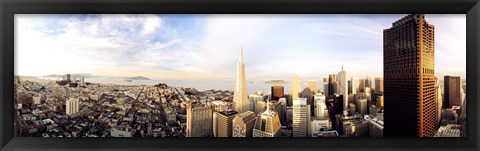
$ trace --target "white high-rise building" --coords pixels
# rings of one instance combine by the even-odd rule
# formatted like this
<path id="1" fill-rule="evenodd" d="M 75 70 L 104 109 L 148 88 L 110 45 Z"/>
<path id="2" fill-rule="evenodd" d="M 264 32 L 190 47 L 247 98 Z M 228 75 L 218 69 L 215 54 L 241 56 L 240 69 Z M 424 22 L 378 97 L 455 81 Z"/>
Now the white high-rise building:
<path id="1" fill-rule="evenodd" d="M 291 85 L 290 84 L 290 89 L 289 93 L 292 97 L 292 99 L 296 99 L 299 98 L 299 94 L 301 90 L 301 80 L 299 76 L 297 74 L 294 79 Z"/>
<path id="2" fill-rule="evenodd" d="M 315 117 L 319 118 L 326 117 L 325 114 L 325 113 L 329 113 L 328 112 L 326 105 L 326 97 L 323 95 L 315 95 L 314 98 L 314 106 L 315 104 L 314 109 Z"/>
<path id="3" fill-rule="evenodd" d="M 293 113 L 293 120 L 292 124 L 293 130 L 293 137 L 306 137 L 310 135 L 310 109 L 310 105 L 307 104 L 307 98 L 299 98 L 293 100 L 293 107 L 292 105 Z"/>
<path id="4" fill-rule="evenodd" d="M 374 80 L 373 76 L 369 75 L 367 77 L 366 75 L 365 83 L 365 87 L 367 87 L 374 88 L 373 81 Z"/>
<path id="5" fill-rule="evenodd" d="M 245 73 L 245 65 L 243 61 L 243 46 L 240 51 L 240 53 L 237 64 L 237 71 L 236 84 L 234 94 L 234 98 L 233 100 L 235 108 L 235 111 L 242 113 L 248 111 L 249 111 L 250 107 L 249 105 L 249 101 L 247 97 L 247 87 Z"/>
<path id="6" fill-rule="evenodd" d="M 352 89 L 352 94 L 355 94 L 359 91 L 361 82 L 360 83 L 360 78 L 356 77 L 352 77 L 351 79 Z"/>
<path id="7" fill-rule="evenodd" d="M 68 115 L 72 115 L 78 112 L 79 110 L 79 99 L 75 98 L 71 98 L 67 100 L 66 103 L 66 114 Z"/>
<path id="8" fill-rule="evenodd" d="M 338 78 L 339 84 L 339 94 L 342 95 L 343 95 L 343 110 L 347 110 L 348 108 L 348 86 L 347 73 L 343 70 L 343 66 L 342 65 L 342 69 L 338 74 L 339 80 Z"/>
<path id="9" fill-rule="evenodd" d="M 187 104 L 187 110 L 186 108 L 187 115 L 187 119 L 186 126 L 187 124 L 186 133 L 186 137 L 207 137 L 211 136 L 213 127 L 213 114 L 212 109 L 211 107 L 204 104 L 198 103 L 193 103 L 191 102 Z"/>

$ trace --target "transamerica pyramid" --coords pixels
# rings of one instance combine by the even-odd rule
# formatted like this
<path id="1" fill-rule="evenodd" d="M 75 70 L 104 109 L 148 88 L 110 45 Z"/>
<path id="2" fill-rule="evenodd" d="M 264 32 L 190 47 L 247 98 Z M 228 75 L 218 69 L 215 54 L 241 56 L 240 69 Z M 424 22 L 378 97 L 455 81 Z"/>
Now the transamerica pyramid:
<path id="1" fill-rule="evenodd" d="M 243 47 L 241 46 L 240 54 L 237 63 L 237 70 L 236 83 L 234 93 L 234 98 L 233 100 L 235 108 L 235 111 L 241 113 L 245 112 L 249 110 L 249 102 L 247 96 L 247 89 L 245 73 L 245 65 L 243 61 Z"/>

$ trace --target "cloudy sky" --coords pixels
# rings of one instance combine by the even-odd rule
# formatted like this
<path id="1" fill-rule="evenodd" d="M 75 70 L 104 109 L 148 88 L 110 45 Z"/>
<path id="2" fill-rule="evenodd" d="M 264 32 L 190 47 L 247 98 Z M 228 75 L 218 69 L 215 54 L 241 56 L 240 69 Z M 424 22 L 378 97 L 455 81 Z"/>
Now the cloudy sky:
<path id="1" fill-rule="evenodd" d="M 115 77 L 126 76 L 144 76 L 154 79 L 235 79 L 235 66 L 241 45 L 243 45 L 247 79 L 291 79 L 297 74 L 303 78 L 320 79 L 333 73 L 338 73 L 343 65 L 349 76 L 363 77 L 367 75 L 383 76 L 383 29 L 391 27 L 391 23 L 401 18 L 405 14 L 379 15 L 175 15 L 15 15 L 15 75 L 39 76 L 53 74 L 80 73 L 89 73 L 94 75 Z M 437 76 L 454 75 L 465 77 L 466 59 L 466 22 L 465 15 L 437 15 L 425 15 L 428 22 L 435 25 L 435 63 Z"/>

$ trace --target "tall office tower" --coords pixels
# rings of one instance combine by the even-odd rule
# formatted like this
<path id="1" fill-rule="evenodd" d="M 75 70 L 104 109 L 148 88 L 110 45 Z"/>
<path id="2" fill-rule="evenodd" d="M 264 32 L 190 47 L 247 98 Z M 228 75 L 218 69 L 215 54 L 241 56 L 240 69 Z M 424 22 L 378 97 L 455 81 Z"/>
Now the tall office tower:
<path id="1" fill-rule="evenodd" d="M 435 100 L 436 96 L 434 70 L 434 26 L 427 23 L 423 14 L 411 14 L 393 23 L 391 28 L 384 30 L 384 76 L 385 122 L 384 137 L 432 137 L 435 133 L 436 110 Z"/>
<path id="2" fill-rule="evenodd" d="M 216 137 L 232 137 L 232 134 L 233 120 L 235 116 L 238 112 L 237 112 L 233 110 L 229 110 L 231 111 L 226 111 L 216 112 L 217 116 L 216 117 Z"/>
<path id="3" fill-rule="evenodd" d="M 314 105 L 313 107 L 314 101 L 314 94 L 308 87 L 303 90 L 303 91 L 299 93 L 299 97 L 302 98 L 306 98 L 307 100 L 307 105 L 310 105 L 311 109 L 310 107 L 310 115 L 313 115 L 314 113 Z"/>
<path id="4" fill-rule="evenodd" d="M 71 82 L 71 74 L 67 74 L 66 77 L 67 82 Z"/>
<path id="5" fill-rule="evenodd" d="M 276 105 L 275 109 L 276 111 L 279 115 L 280 121 L 282 126 L 283 125 L 288 125 L 287 120 L 286 114 L 287 112 L 287 103 L 286 98 L 280 98 Z"/>
<path id="6" fill-rule="evenodd" d="M 280 98 L 284 97 L 284 87 L 282 86 L 273 86 L 271 87 L 272 97 L 271 96 L 272 100 L 277 100 L 277 102 Z"/>
<path id="7" fill-rule="evenodd" d="M 315 93 L 313 94 L 317 94 L 318 92 L 318 80 L 308 80 L 307 83 L 308 88 L 311 88 L 309 89 Z"/>
<path id="8" fill-rule="evenodd" d="M 79 99 L 75 98 L 71 98 L 67 100 L 66 103 L 66 114 L 68 115 L 72 115 L 78 112 L 79 110 Z"/>
<path id="9" fill-rule="evenodd" d="M 281 134 L 281 124 L 280 122 L 278 113 L 267 108 L 267 110 L 266 111 L 261 113 L 262 114 L 258 114 L 256 119 L 255 124 L 253 131 L 253 137 L 279 137 Z M 269 106 L 269 102 L 268 105 L 266 106 Z"/>
<path id="10" fill-rule="evenodd" d="M 378 96 L 376 100 L 376 105 L 380 107 L 381 108 L 385 107 L 384 106 L 384 96 Z"/>
<path id="11" fill-rule="evenodd" d="M 361 113 L 359 114 L 363 115 L 367 114 L 367 99 L 363 98 L 364 99 L 360 99 L 356 100 L 356 105 L 355 103 L 356 108 L 356 112 Z"/>
<path id="12" fill-rule="evenodd" d="M 373 76 L 369 75 L 367 77 L 366 75 L 365 83 L 366 83 L 365 87 L 368 87 L 373 88 L 374 87 L 373 83 L 374 81 L 372 80 L 374 80 Z"/>
<path id="13" fill-rule="evenodd" d="M 337 75 L 335 74 L 331 74 L 329 75 L 328 84 L 328 93 L 329 91 L 328 95 L 335 95 L 333 94 L 337 93 L 336 85 L 338 80 L 337 79 Z"/>
<path id="14" fill-rule="evenodd" d="M 236 111 L 242 113 L 248 111 L 250 107 L 249 106 L 249 102 L 247 96 L 247 87 L 245 73 L 245 65 L 243 61 L 243 48 L 241 48 L 240 53 L 237 64 L 237 71 L 236 84 L 234 94 L 234 98 L 233 100 L 235 108 Z"/>
<path id="15" fill-rule="evenodd" d="M 352 94 L 352 84 L 351 80 L 348 80 L 348 94 Z"/>
<path id="16" fill-rule="evenodd" d="M 372 99 L 371 100 L 372 93 L 371 92 L 371 88 L 369 87 L 365 87 L 364 91 L 365 97 L 369 103 L 370 103 Z"/>
<path id="17" fill-rule="evenodd" d="M 186 133 L 186 137 L 210 137 L 212 133 L 213 115 L 212 108 L 204 104 L 190 102 L 187 106 L 186 113 L 187 111 L 187 124 Z"/>
<path id="18" fill-rule="evenodd" d="M 360 87 L 360 78 L 356 77 L 352 77 L 351 80 L 352 90 L 352 94 L 357 94 Z"/>
<path id="19" fill-rule="evenodd" d="M 250 103 L 249 107 L 250 105 L 250 111 L 255 111 L 257 102 L 265 102 L 265 96 L 258 94 L 250 94 L 249 97 Z"/>
<path id="20" fill-rule="evenodd" d="M 298 94 L 301 90 L 301 80 L 299 76 L 297 74 L 294 79 L 290 86 L 289 94 L 291 95 L 292 99 L 297 99 L 299 97 Z"/>
<path id="21" fill-rule="evenodd" d="M 309 132 L 310 122 L 310 107 L 307 103 L 307 99 L 305 98 L 301 98 L 297 99 L 293 99 L 293 121 L 292 125 L 293 131 L 293 137 L 307 137 Z"/>
<path id="22" fill-rule="evenodd" d="M 254 113 L 255 112 L 249 111 L 239 114 L 237 114 L 233 120 L 232 131 L 232 137 L 252 137 L 253 130 L 255 123 L 256 117 Z"/>
<path id="23" fill-rule="evenodd" d="M 446 108 L 450 108 L 455 105 L 456 106 L 461 106 L 461 94 L 462 96 L 461 89 L 461 78 L 458 76 L 445 76 L 444 79 L 444 95 L 445 99 L 444 107 Z"/>
<path id="24" fill-rule="evenodd" d="M 360 79 L 359 88 L 357 91 L 357 93 L 363 93 L 365 89 L 366 85 L 366 79 Z"/>
<path id="25" fill-rule="evenodd" d="M 323 82 L 324 88 L 323 94 L 326 96 L 328 96 L 329 92 L 328 91 L 329 87 L 328 86 L 328 78 L 324 77 L 326 78 L 323 78 Z"/>
<path id="26" fill-rule="evenodd" d="M 374 90 L 375 89 L 374 91 L 376 92 L 383 93 L 384 90 L 383 85 L 384 85 L 383 82 L 383 78 L 375 78 L 375 86 Z"/>
<path id="27" fill-rule="evenodd" d="M 336 95 L 327 96 L 326 99 L 328 103 L 327 105 L 331 103 L 333 103 L 333 108 L 328 112 L 331 112 L 331 116 L 333 116 L 337 114 L 343 114 L 343 106 L 344 108 L 343 102 L 344 104 L 343 100 L 343 96 L 341 95 L 336 94 Z"/>
<path id="28" fill-rule="evenodd" d="M 85 86 L 85 79 L 84 81 L 85 77 L 83 75 L 80 79 L 80 84 L 81 86 Z"/>
<path id="29" fill-rule="evenodd" d="M 441 92 L 442 91 L 439 80 L 437 79 L 439 78 L 435 78 L 435 87 L 437 95 L 436 96 L 436 118 L 437 116 L 436 123 L 436 128 L 438 129 L 440 127 L 441 117 L 441 112 L 443 107 L 442 106 L 443 104 L 443 100 Z"/>
<path id="30" fill-rule="evenodd" d="M 342 95 L 343 95 L 344 106 L 344 110 L 347 110 L 348 108 L 348 88 L 347 77 L 347 73 L 343 70 L 343 66 L 342 65 L 342 69 L 338 74 L 339 79 L 338 80 L 339 90 L 339 94 Z"/>
<path id="31" fill-rule="evenodd" d="M 328 117 L 329 116 L 325 116 L 326 111 L 327 113 L 328 113 L 328 109 L 327 112 L 326 109 L 327 109 L 326 104 L 326 97 L 323 95 L 315 95 L 314 98 L 314 115 L 318 118 Z"/>

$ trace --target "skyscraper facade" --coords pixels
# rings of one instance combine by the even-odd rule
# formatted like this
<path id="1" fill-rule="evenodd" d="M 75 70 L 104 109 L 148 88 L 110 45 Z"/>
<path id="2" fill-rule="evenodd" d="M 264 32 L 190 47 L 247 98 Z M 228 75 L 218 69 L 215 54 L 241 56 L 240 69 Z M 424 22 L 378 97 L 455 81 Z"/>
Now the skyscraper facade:
<path id="1" fill-rule="evenodd" d="M 374 91 L 376 92 L 383 93 L 384 89 L 383 86 L 384 85 L 383 82 L 383 78 L 375 78 L 375 86 Z"/>
<path id="2" fill-rule="evenodd" d="M 255 124 L 253 131 L 253 137 L 279 137 L 281 133 L 281 124 L 280 122 L 278 113 L 267 108 L 267 110 L 266 111 L 261 113 L 262 114 L 258 114 L 256 119 Z"/>
<path id="3" fill-rule="evenodd" d="M 436 131 L 435 126 L 436 117 L 435 100 L 436 96 L 434 71 L 434 26 L 428 23 L 423 14 L 411 14 L 393 23 L 391 28 L 384 30 L 384 86 L 385 112 L 384 111 L 385 120 L 384 137 L 432 137 Z"/>
<path id="4" fill-rule="evenodd" d="M 189 137 L 208 137 L 212 135 L 213 113 L 211 107 L 208 106 L 204 104 L 196 103 L 190 103 L 188 104 L 187 105 L 187 111 L 186 109 L 187 117 L 187 121 L 186 136 Z"/>
<path id="5" fill-rule="evenodd" d="M 250 108 L 250 111 L 255 111 L 256 107 L 256 104 L 259 102 L 265 102 L 265 97 L 264 95 L 256 94 L 250 94 L 249 96 L 250 106 L 249 104 Z"/>
<path id="6" fill-rule="evenodd" d="M 318 80 L 308 80 L 307 83 L 308 88 L 310 88 L 310 90 L 316 94 L 317 92 L 318 94 Z"/>
<path id="7" fill-rule="evenodd" d="M 226 111 L 216 112 L 217 115 L 216 120 L 217 123 L 215 124 L 216 126 L 216 137 L 232 137 L 233 120 L 235 116 L 238 112 L 237 112 L 233 110 L 229 110 L 231 111 Z"/>
<path id="8" fill-rule="evenodd" d="M 365 89 L 366 85 L 366 79 L 358 79 L 360 80 L 359 85 L 359 89 L 358 87 L 357 93 L 363 93 Z"/>
<path id="9" fill-rule="evenodd" d="M 343 95 L 344 106 L 344 110 L 347 110 L 348 108 L 348 90 L 347 73 L 343 70 L 343 66 L 342 65 L 342 69 L 338 74 L 339 79 L 338 80 L 339 90 L 339 94 L 342 95 Z"/>
<path id="10" fill-rule="evenodd" d="M 314 115 L 318 118 L 322 118 L 326 117 L 325 114 L 325 112 L 329 113 L 328 112 L 328 110 L 326 111 L 327 108 L 326 105 L 326 97 L 323 95 L 315 95 L 314 98 Z"/>
<path id="11" fill-rule="evenodd" d="M 250 109 L 248 97 L 247 99 L 247 87 L 245 73 L 245 65 L 243 61 L 243 48 L 241 48 L 240 53 L 237 64 L 237 71 L 236 84 L 234 94 L 234 98 L 233 100 L 235 108 L 236 111 L 242 113 L 247 111 Z"/>
<path id="12" fill-rule="evenodd" d="M 300 91 L 301 91 L 301 80 L 299 76 L 298 75 L 296 76 L 295 77 L 291 85 L 290 84 L 290 89 L 289 94 L 291 95 L 292 99 L 296 99 L 300 97 L 298 96 Z"/>
<path id="13" fill-rule="evenodd" d="M 294 99 L 293 102 L 293 121 L 292 125 L 293 131 L 293 137 L 307 137 L 309 132 L 308 128 L 310 127 L 310 107 L 307 103 L 307 99 L 305 98 L 300 98 L 298 99 Z"/>
<path id="14" fill-rule="evenodd" d="M 306 98 L 307 100 L 307 105 L 310 105 L 310 115 L 313 115 L 314 113 L 314 105 L 313 107 L 314 101 L 314 92 L 309 89 L 311 88 L 306 87 L 303 91 L 299 93 L 299 97 L 302 98 Z"/>
<path id="15" fill-rule="evenodd" d="M 442 91 L 439 80 L 437 79 L 439 78 L 435 78 L 436 82 L 435 83 L 435 88 L 437 93 L 436 98 L 436 118 L 437 116 L 436 123 L 436 128 L 438 128 L 440 127 L 441 117 L 441 113 L 443 106 L 443 98 L 441 94 L 442 92 L 440 91 Z"/>
<path id="16" fill-rule="evenodd" d="M 356 77 L 352 77 L 351 80 L 352 89 L 351 87 L 352 91 L 352 94 L 357 94 L 358 91 L 360 87 L 360 78 Z"/>
<path id="17" fill-rule="evenodd" d="M 444 106 L 447 108 L 449 108 L 455 105 L 456 106 L 461 106 L 461 94 L 462 96 L 461 89 L 461 78 L 458 76 L 445 76 L 444 79 L 444 91 L 445 101 Z"/>
<path id="18" fill-rule="evenodd" d="M 366 76 L 365 83 L 365 87 L 368 87 L 373 88 L 374 87 L 373 82 L 373 76 L 369 75 L 370 76 Z"/>
<path id="19" fill-rule="evenodd" d="M 326 97 L 327 96 L 329 95 L 328 88 L 329 90 L 328 83 L 328 78 L 326 77 L 324 77 L 323 80 L 324 89 L 323 93 Z"/>
<path id="20" fill-rule="evenodd" d="M 77 113 L 79 110 L 79 99 L 73 98 L 71 98 L 67 100 L 66 103 L 66 113 L 67 115 L 71 115 Z"/>
<path id="21" fill-rule="evenodd" d="M 233 120 L 232 131 L 232 136 L 235 137 L 252 137 L 253 130 L 255 123 L 256 117 L 254 113 L 255 112 L 249 111 L 239 114 L 237 114 Z"/>
<path id="22" fill-rule="evenodd" d="M 272 97 L 271 96 L 272 100 L 276 100 L 277 102 L 280 98 L 284 97 L 284 87 L 282 86 L 272 86 L 271 89 L 272 95 L 271 93 Z"/>
<path id="23" fill-rule="evenodd" d="M 337 75 L 335 74 L 331 74 L 329 75 L 328 84 L 328 95 L 335 95 L 333 94 L 337 93 L 337 89 L 336 87 L 338 79 L 337 81 Z"/>

